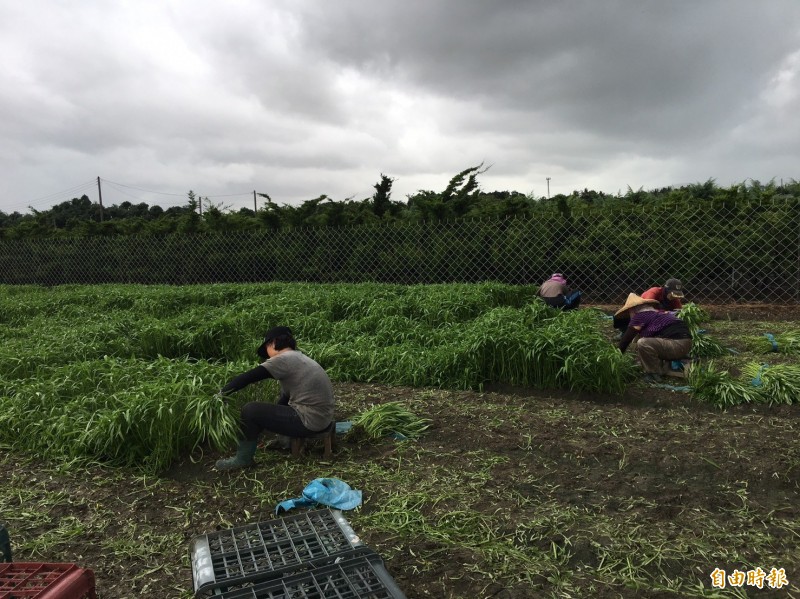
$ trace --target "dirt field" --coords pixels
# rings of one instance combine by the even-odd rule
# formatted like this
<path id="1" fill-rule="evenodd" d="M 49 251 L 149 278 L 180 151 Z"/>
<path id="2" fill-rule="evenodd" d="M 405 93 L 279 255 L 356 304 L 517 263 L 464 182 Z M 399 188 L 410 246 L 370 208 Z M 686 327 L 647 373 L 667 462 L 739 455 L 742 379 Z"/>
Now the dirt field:
<path id="1" fill-rule="evenodd" d="M 211 468 L 220 454 L 200 451 L 157 479 L 97 466 L 71 468 L 7 452 L 0 453 L 4 482 L 0 496 L 0 519 L 7 522 L 17 561 L 73 562 L 94 570 L 102 599 L 138 597 L 189 598 L 192 584 L 188 558 L 189 542 L 196 535 L 270 518 L 278 501 L 299 496 L 307 483 L 318 477 L 336 476 L 363 492 L 364 505 L 345 515 L 366 544 L 380 553 L 399 587 L 411 598 L 638 597 L 800 597 L 800 424 L 797 406 L 744 406 L 722 412 L 696 402 L 686 393 L 636 385 L 619 397 L 498 388 L 477 393 L 337 384 L 340 421 L 373 403 L 401 400 L 433 422 L 428 434 L 415 443 L 387 440 L 369 445 L 342 438 L 333 463 L 323 463 L 318 454 L 296 461 L 283 452 L 260 450 L 256 467 L 240 473 L 218 473 Z M 784 569 L 787 582 L 779 589 L 768 586 L 713 589 L 711 576 L 716 567 L 730 574 Z M 718 319 L 796 319 L 798 308 L 749 307 L 713 312 Z"/>

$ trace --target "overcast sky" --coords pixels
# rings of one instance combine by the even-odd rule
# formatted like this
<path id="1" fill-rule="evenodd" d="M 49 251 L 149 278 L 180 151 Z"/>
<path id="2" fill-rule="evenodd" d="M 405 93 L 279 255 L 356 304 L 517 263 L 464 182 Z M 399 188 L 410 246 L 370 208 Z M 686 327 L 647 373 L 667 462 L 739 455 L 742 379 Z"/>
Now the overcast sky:
<path id="1" fill-rule="evenodd" d="M 188 189 L 228 208 L 253 207 L 252 190 L 268 194 L 279 204 L 297 204 L 324 194 L 335 200 L 368 198 L 382 173 L 395 179 L 392 199 L 401 200 L 421 189 L 442 191 L 455 173 L 480 163 L 491 167 L 479 180 L 482 188 L 546 195 L 549 176 L 551 195 L 586 188 L 613 193 L 714 180 L 723 187 L 752 178 L 760 181 L 800 179 L 800 2 L 796 0 L 402 0 L 191 0 L 0 0 L 0 211 L 42 210 L 84 194 L 97 202 L 100 176 L 104 205 L 144 202 L 166 206 L 185 204 Z"/>

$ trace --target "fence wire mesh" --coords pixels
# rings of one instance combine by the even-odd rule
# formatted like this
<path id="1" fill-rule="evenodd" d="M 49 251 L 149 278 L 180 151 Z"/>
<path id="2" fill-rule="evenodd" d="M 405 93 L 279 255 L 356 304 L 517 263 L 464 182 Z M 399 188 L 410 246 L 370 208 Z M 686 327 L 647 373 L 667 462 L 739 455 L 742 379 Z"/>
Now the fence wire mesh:
<path id="1" fill-rule="evenodd" d="M 630 291 L 640 292 L 673 276 L 682 280 L 689 300 L 710 303 L 800 303 L 800 208 L 796 203 L 776 204 L 699 205 L 691 208 L 643 207 L 628 209 L 544 210 L 531 219 L 468 221 L 356 227 L 283 229 L 272 231 L 237 231 L 202 235 L 130 236 L 0 240 L 0 283 L 38 285 L 127 283 L 146 284 L 187 284 L 240 282 L 378 282 L 408 284 L 495 281 L 511 284 L 539 284 L 553 272 L 563 272 L 574 289 L 581 289 L 586 303 L 621 303 Z"/>

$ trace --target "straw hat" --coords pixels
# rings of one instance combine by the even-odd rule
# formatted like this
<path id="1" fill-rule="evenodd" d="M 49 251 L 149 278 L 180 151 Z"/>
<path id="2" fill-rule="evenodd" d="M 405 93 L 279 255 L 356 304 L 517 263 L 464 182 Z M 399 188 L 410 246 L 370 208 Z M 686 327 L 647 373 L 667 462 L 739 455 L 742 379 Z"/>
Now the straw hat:
<path id="1" fill-rule="evenodd" d="M 652 299 L 645 299 L 634 293 L 629 293 L 628 297 L 623 307 L 616 312 L 614 316 L 619 316 L 633 308 L 644 305 L 655 305 L 659 303 L 658 300 Z"/>

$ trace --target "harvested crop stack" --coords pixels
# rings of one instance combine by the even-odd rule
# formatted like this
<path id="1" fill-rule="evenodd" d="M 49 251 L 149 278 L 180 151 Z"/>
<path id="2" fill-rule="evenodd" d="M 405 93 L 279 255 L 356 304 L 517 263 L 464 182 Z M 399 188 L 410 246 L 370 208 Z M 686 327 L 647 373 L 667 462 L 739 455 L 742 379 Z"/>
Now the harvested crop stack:
<path id="1" fill-rule="evenodd" d="M 694 396 L 698 399 L 709 403 L 721 408 L 725 408 L 745 403 L 761 402 L 762 398 L 761 391 L 750 383 L 733 378 L 727 370 L 718 370 L 712 362 L 705 365 L 694 364 L 688 371 L 687 380 Z"/>
<path id="2" fill-rule="evenodd" d="M 729 372 L 719 370 L 711 363 L 704 365 L 695 365 L 689 370 L 688 381 L 694 396 L 701 400 L 723 408 L 745 403 L 789 404 L 800 402 L 800 366 L 782 364 L 773 366 L 752 362 L 742 368 L 742 376 L 738 379 L 732 377 Z"/>
<path id="3" fill-rule="evenodd" d="M 362 435 L 369 439 L 374 440 L 393 435 L 411 439 L 418 438 L 429 427 L 431 422 L 414 414 L 402 402 L 390 402 L 373 406 L 362 412 L 352 420 L 351 434 L 355 436 Z"/>
<path id="4" fill-rule="evenodd" d="M 791 404 L 800 402 L 800 367 L 785 364 L 771 365 L 751 363 L 745 366 L 742 371 L 744 379 L 749 379 L 752 385 L 759 390 L 763 400 L 771 404 Z"/>
<path id="5" fill-rule="evenodd" d="M 710 320 L 710 315 L 700 307 L 693 303 L 689 303 L 678 312 L 677 316 L 686 323 L 692 336 L 692 344 L 691 357 L 696 358 L 703 358 L 718 357 L 728 354 L 728 350 L 717 341 L 707 335 L 700 325 Z"/>
<path id="6" fill-rule="evenodd" d="M 749 350 L 758 353 L 770 353 L 774 352 L 792 355 L 800 355 L 800 331 L 796 330 L 790 330 L 776 335 L 769 333 L 765 333 L 761 336 L 748 338 L 746 340 L 746 345 Z"/>

